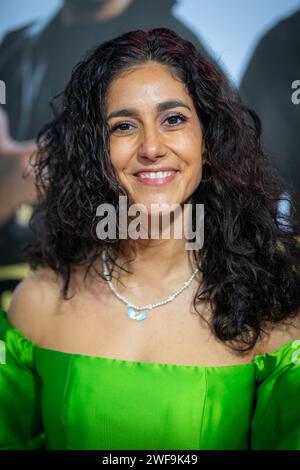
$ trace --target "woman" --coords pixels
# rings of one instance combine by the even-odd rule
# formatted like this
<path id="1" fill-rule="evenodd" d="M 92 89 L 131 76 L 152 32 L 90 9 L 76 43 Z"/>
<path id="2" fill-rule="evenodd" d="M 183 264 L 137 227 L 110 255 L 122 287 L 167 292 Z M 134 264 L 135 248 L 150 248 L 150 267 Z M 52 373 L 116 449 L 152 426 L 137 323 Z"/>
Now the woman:
<path id="1" fill-rule="evenodd" d="M 17 287 L 7 316 L 3 311 L 1 328 L 6 357 L 1 371 L 1 448 L 94 449 L 300 449 L 300 428 L 299 381 L 300 377 L 299 272 L 299 247 L 296 240 L 293 214 L 287 223 L 278 212 L 278 203 L 286 188 L 273 171 L 261 148 L 259 121 L 255 114 L 244 106 L 223 77 L 192 45 L 168 29 L 130 32 L 95 49 L 76 67 L 64 93 L 62 110 L 40 134 L 36 171 L 39 199 L 32 220 L 37 242 L 27 250 L 35 272 Z M 204 205 L 204 243 L 188 245 L 186 232 L 181 230 L 182 237 L 163 237 L 163 217 L 170 215 L 168 228 L 173 229 L 178 218 L 171 207 L 192 208 L 180 227 L 200 230 L 196 205 Z M 126 238 L 120 222 L 121 197 L 126 198 L 130 223 L 136 221 L 130 207 L 137 203 L 144 217 L 132 236 Z M 102 214 L 112 206 L 116 211 L 116 232 L 105 239 Z M 159 237 L 147 236 L 157 221 Z"/>

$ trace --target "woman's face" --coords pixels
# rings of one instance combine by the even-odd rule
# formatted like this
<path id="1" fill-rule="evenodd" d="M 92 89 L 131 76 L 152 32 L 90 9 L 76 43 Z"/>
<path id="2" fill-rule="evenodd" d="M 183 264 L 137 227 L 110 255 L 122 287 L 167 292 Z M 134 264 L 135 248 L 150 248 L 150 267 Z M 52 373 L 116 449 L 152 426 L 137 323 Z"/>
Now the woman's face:
<path id="1" fill-rule="evenodd" d="M 111 160 L 119 181 L 129 194 L 132 202 L 143 204 L 151 213 L 151 204 L 182 204 L 187 202 L 201 181 L 203 140 L 200 124 L 193 102 L 182 82 L 174 78 L 167 68 L 155 62 L 150 62 L 121 74 L 111 82 L 107 95 L 106 106 L 108 124 L 110 132 L 109 143 Z"/>

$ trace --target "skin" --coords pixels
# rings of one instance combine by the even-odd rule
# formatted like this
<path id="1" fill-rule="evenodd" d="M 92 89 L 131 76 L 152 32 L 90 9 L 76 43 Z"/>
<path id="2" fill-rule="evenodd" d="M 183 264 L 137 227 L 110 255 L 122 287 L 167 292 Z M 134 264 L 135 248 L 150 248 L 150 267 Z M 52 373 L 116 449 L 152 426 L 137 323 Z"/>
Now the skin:
<path id="1" fill-rule="evenodd" d="M 32 164 L 36 153 L 36 146 L 35 142 L 31 141 L 18 142 L 11 138 L 9 131 L 9 125 L 7 116 L 4 108 L 0 106 L 0 226 L 6 222 L 9 217 L 13 214 L 20 204 L 25 203 L 33 203 L 36 197 L 36 193 L 34 183 L 34 175 L 30 163 L 32 157 Z"/>
<path id="2" fill-rule="evenodd" d="M 266 341 L 258 343 L 255 349 L 245 355 L 236 354 L 222 342 L 213 336 L 207 326 L 192 309 L 191 304 L 202 274 L 172 302 L 153 310 L 145 322 L 130 321 L 126 314 L 126 306 L 120 302 L 110 290 L 106 282 L 91 274 L 85 280 L 84 273 L 79 266 L 72 274 L 68 301 L 62 300 L 60 294 L 62 282 L 49 268 L 43 268 L 20 283 L 15 291 L 9 311 L 9 320 L 15 327 L 42 347 L 73 353 L 127 360 L 185 365 L 218 366 L 250 363 L 254 355 L 273 351 L 286 341 L 299 338 L 300 325 L 295 329 L 276 328 Z M 156 201 L 183 203 L 188 200 L 201 179 L 203 140 L 200 123 L 191 99 L 182 83 L 174 78 L 167 69 L 155 63 L 150 63 L 113 79 L 107 95 L 107 115 L 120 109 L 136 108 L 136 116 L 115 117 L 109 121 L 109 126 L 123 121 L 130 122 L 133 130 L 119 134 L 110 133 L 110 149 L 112 161 L 119 180 L 127 190 L 133 200 L 147 204 Z M 114 278 L 114 285 L 120 293 L 138 305 L 154 302 L 167 297 L 188 279 L 192 271 L 184 245 L 184 240 L 163 240 L 135 241 L 136 258 L 130 265 L 131 275 L 122 272 L 119 280 Z M 140 186 L 132 175 L 141 166 L 158 164 L 165 165 L 175 165 L 179 170 L 176 183 L 162 188 Z M 157 103 L 177 99 L 190 106 L 190 110 L 183 107 L 157 112 Z M 164 119 L 179 112 L 185 114 L 189 120 L 170 128 Z M 211 312 L 207 304 L 201 312 L 208 318 Z M 123 259 L 117 261 L 126 261 L 126 251 Z"/>
<path id="3" fill-rule="evenodd" d="M 86 2 L 86 0 L 78 0 L 74 2 L 71 0 L 65 0 L 63 6 L 61 13 L 62 17 L 62 21 L 66 24 L 72 24 L 84 21 L 92 21 L 92 22 L 111 19 L 123 13 L 129 6 L 132 2 L 132 0 L 97 0 Z"/>
<path id="4" fill-rule="evenodd" d="M 155 62 L 151 62 L 123 74 L 114 80 L 110 86 L 107 98 L 107 116 L 120 110 L 135 109 L 133 115 L 127 118 L 126 113 L 119 117 L 113 117 L 108 119 L 110 131 L 110 156 L 118 179 L 128 192 L 135 203 L 143 203 L 150 211 L 150 205 L 156 203 L 170 204 L 175 203 L 186 203 L 201 181 L 203 141 L 201 126 L 192 99 L 187 92 L 183 83 L 173 77 L 167 68 Z M 151 172 L 153 168 L 169 166 L 178 170 L 177 178 L 165 187 L 151 187 L 140 184 L 134 175 L 138 170 L 145 167 Z M 174 106 L 162 111 L 157 111 L 158 104 L 164 101 L 181 101 L 183 105 Z"/>
<path id="5" fill-rule="evenodd" d="M 200 122 L 192 99 L 183 83 L 172 75 L 167 67 L 155 62 L 148 63 L 134 68 L 121 74 L 112 81 L 107 93 L 106 105 L 107 119 L 110 132 L 109 146 L 111 159 L 118 180 L 128 193 L 132 203 L 139 203 L 144 205 L 151 214 L 151 204 L 183 204 L 189 202 L 191 196 L 201 181 L 202 173 L 204 141 Z M 168 240 L 138 240 L 134 242 L 137 254 L 134 265 L 129 267 L 135 274 L 127 282 L 143 285 L 158 285 L 162 279 L 169 280 L 168 289 L 165 293 L 168 297 L 174 283 L 175 289 L 191 275 L 192 269 L 189 263 L 184 239 L 176 240 L 172 238 Z M 134 175 L 141 168 L 151 169 L 169 167 L 178 170 L 175 179 L 167 185 L 160 187 L 146 186 L 140 183 Z M 158 110 L 158 104 L 172 101 L 182 102 L 182 105 L 173 106 L 163 110 Z M 127 239 L 123 257 L 126 259 L 126 250 L 133 242 Z M 152 299 L 158 298 L 153 292 Z M 128 117 L 128 110 L 133 111 Z M 126 274 L 122 274 L 124 282 Z"/>

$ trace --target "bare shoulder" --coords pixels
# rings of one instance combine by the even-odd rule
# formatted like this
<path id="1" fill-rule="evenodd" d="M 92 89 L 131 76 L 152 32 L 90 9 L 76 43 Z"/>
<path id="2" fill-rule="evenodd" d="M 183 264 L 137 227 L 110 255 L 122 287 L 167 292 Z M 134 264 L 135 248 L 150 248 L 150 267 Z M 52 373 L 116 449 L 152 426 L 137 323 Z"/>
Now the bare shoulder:
<path id="1" fill-rule="evenodd" d="M 258 342 L 255 348 L 256 354 L 260 354 L 271 353 L 273 352 L 283 345 L 291 341 L 298 340 L 300 339 L 300 311 L 299 309 L 295 317 L 286 319 L 285 321 L 279 324 L 274 325 L 266 329 L 266 333 Z"/>
<path id="2" fill-rule="evenodd" d="M 9 322 L 25 336 L 36 342 L 38 342 L 49 319 L 52 316 L 61 300 L 62 279 L 50 268 L 43 268 L 30 275 L 17 285 L 13 293 L 12 299 L 7 314 Z"/>

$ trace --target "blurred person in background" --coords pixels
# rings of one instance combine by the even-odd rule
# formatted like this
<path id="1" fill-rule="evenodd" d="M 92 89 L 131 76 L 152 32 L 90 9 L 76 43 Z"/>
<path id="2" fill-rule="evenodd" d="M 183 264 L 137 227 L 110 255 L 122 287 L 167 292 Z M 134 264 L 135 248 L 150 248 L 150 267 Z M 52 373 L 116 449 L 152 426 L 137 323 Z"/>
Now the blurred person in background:
<path id="1" fill-rule="evenodd" d="M 300 104 L 296 98 L 296 81 L 300 79 L 300 9 L 293 14 L 281 21 L 268 31 L 259 42 L 249 62 L 241 81 L 240 91 L 243 98 L 258 114 L 262 122 L 262 136 L 266 150 L 272 155 L 273 161 L 283 177 L 289 182 L 292 191 L 296 191 L 298 218 L 300 207 L 300 135 L 299 131 L 300 121 Z M 290 210 L 286 206 L 285 211 Z"/>
<path id="2" fill-rule="evenodd" d="M 6 83 L 6 105 L 0 109 L 0 230 L 1 234 L 0 249 L 0 306 L 7 308 L 9 304 L 12 290 L 28 272 L 28 266 L 23 263 L 22 246 L 32 236 L 28 226 L 28 220 L 31 213 L 31 206 L 22 203 L 32 204 L 35 198 L 34 177 L 22 178 L 30 156 L 35 152 L 35 138 L 38 132 L 52 116 L 50 101 L 64 89 L 73 67 L 88 49 L 127 31 L 140 28 L 145 30 L 160 26 L 168 27 L 193 43 L 201 53 L 208 55 L 198 37 L 173 15 L 172 10 L 177 0 L 152 1 L 140 0 L 64 0 L 62 6 L 56 14 L 46 20 L 33 22 L 7 34 L 0 45 L 0 79 Z"/>

